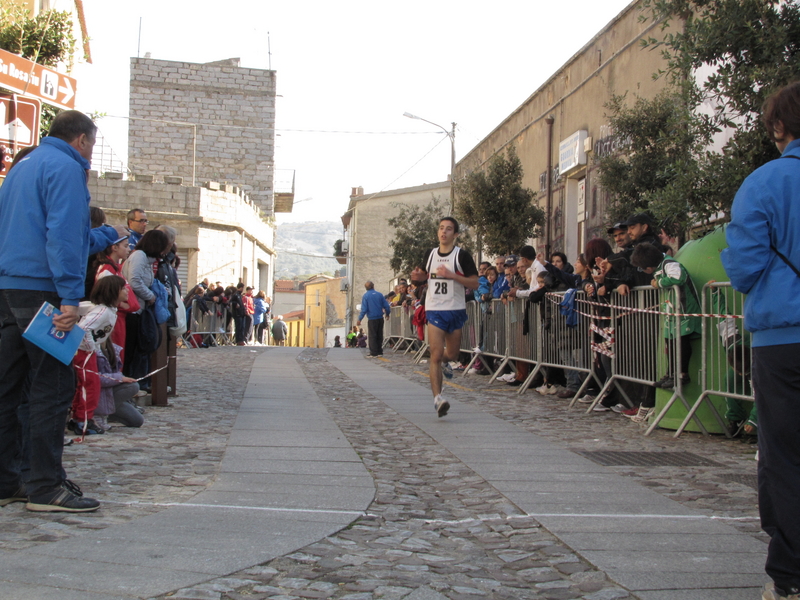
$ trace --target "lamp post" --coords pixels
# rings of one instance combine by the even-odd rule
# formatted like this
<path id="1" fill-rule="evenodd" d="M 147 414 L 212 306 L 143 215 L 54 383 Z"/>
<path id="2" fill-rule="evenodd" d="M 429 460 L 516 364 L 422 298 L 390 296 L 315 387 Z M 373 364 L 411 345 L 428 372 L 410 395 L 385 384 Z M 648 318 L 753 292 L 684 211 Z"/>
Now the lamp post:
<path id="1" fill-rule="evenodd" d="M 409 118 L 423 121 L 441 129 L 442 129 L 449 138 L 451 143 L 451 157 L 450 180 L 450 214 L 452 214 L 454 210 L 454 181 L 455 159 L 455 132 L 456 122 L 451 122 L 452 128 L 450 132 L 444 127 L 408 112 L 404 112 L 403 116 Z"/>

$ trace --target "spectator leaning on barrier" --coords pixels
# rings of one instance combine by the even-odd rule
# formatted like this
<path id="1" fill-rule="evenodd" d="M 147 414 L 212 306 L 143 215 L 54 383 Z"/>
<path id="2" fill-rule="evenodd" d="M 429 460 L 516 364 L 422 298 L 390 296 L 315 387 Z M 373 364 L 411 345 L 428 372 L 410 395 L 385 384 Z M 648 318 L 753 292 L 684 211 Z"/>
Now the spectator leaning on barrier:
<path id="1" fill-rule="evenodd" d="M 99 501 L 77 495 L 67 488 L 62 463 L 64 426 L 75 388 L 71 366 L 66 365 L 33 344 L 23 341 L 22 334 L 42 304 L 47 301 L 62 311 L 53 321 L 57 331 L 71 331 L 78 319 L 78 305 L 85 292 L 85 273 L 90 247 L 89 195 L 86 172 L 90 166 L 97 128 L 87 116 L 77 111 L 63 111 L 54 118 L 48 135 L 39 146 L 11 169 L 0 191 L 0 506 L 27 501 L 27 510 L 54 512 L 85 512 L 99 509 Z"/>
<path id="2" fill-rule="evenodd" d="M 623 222 L 618 222 L 607 229 L 607 234 L 614 239 L 618 251 L 622 251 L 631 245 L 631 239 L 629 234 L 627 225 Z"/>
<path id="3" fill-rule="evenodd" d="M 735 196 L 726 235 L 729 248 L 722 251 L 722 261 L 733 287 L 747 296 L 744 306 L 744 327 L 752 333 L 752 374 L 759 424 L 759 505 L 762 528 L 770 537 L 765 571 L 775 582 L 765 587 L 762 597 L 766 600 L 800 597 L 800 512 L 796 509 L 800 492 L 800 445 L 797 440 L 800 427 L 800 238 L 797 234 L 800 229 L 800 82 L 795 82 L 777 91 L 765 101 L 762 117 L 767 131 L 783 156 L 764 165 L 748 176 Z"/>
<path id="4" fill-rule="evenodd" d="M 678 304 L 670 307 L 666 303 L 670 296 L 662 304 L 662 312 L 675 312 L 685 314 L 699 314 L 701 310 L 699 297 L 693 282 L 684 266 L 674 259 L 665 255 L 660 248 L 645 243 L 637 245 L 631 257 L 631 264 L 652 277 L 651 286 L 657 289 L 667 290 L 675 286 L 679 286 Z M 676 362 L 676 337 L 680 338 L 681 359 L 679 376 L 682 384 L 688 384 L 691 380 L 688 368 L 692 353 L 691 340 L 697 338 L 701 333 L 701 318 L 696 316 L 686 316 L 678 318 L 666 317 L 664 325 L 664 336 L 667 340 L 668 370 L 665 376 L 655 383 L 655 387 L 671 389 L 675 386 L 676 373 L 672 370 Z"/>

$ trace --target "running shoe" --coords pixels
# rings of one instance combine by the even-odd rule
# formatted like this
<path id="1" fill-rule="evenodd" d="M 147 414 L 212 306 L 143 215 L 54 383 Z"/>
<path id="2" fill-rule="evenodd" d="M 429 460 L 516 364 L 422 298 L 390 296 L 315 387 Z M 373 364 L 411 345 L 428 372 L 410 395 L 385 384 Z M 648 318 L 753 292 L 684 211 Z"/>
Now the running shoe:
<path id="1" fill-rule="evenodd" d="M 442 372 L 444 377 L 448 379 L 452 379 L 453 375 L 453 369 L 449 363 L 442 363 Z"/>

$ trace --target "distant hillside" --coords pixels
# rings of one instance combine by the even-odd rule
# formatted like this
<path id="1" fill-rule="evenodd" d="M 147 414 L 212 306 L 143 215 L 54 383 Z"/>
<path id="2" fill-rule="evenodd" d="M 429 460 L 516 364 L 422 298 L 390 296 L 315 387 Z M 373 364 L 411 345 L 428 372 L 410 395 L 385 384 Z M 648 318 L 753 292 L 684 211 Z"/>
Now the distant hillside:
<path id="1" fill-rule="evenodd" d="M 323 222 L 310 222 L 288 223 L 279 225 L 277 229 L 276 248 L 277 253 L 276 274 L 276 279 L 290 279 L 298 275 L 322 273 L 332 274 L 343 267 L 332 257 L 334 242 L 342 237 L 342 223 L 335 221 L 325 221 Z M 320 258 L 303 255 L 324 255 L 332 258 Z"/>

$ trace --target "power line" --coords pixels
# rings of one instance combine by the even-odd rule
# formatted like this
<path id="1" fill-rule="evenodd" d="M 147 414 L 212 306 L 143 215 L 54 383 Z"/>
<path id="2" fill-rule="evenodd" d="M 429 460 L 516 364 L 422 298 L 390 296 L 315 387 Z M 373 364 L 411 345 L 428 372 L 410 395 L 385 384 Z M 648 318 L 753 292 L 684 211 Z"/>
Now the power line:
<path id="1" fill-rule="evenodd" d="M 309 133 L 343 134 L 350 135 L 442 135 L 442 132 L 434 131 L 423 132 L 403 131 L 360 131 L 338 130 L 306 129 L 290 129 L 267 127 L 256 127 L 232 125 L 216 125 L 178 121 L 172 121 L 152 119 L 147 119 L 127 116 L 113 115 L 104 115 L 104 118 L 111 118 L 133 120 L 141 120 L 188 126 L 191 125 L 200 128 L 207 127 L 217 129 L 230 129 L 254 131 L 263 131 L 286 132 Z"/>

